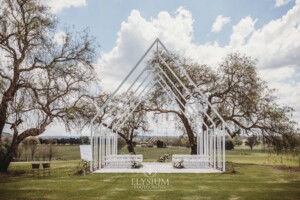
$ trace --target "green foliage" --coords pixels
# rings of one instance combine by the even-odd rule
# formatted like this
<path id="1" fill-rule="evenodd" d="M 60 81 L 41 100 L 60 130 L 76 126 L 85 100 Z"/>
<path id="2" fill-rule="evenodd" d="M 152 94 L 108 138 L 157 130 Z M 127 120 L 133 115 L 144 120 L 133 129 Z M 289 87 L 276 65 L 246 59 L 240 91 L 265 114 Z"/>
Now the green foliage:
<path id="1" fill-rule="evenodd" d="M 225 143 L 225 149 L 228 150 L 233 150 L 234 148 L 234 142 L 233 144 L 232 140 L 226 140 Z"/>
<path id="2" fill-rule="evenodd" d="M 39 160 L 44 151 L 44 150 L 37 151 L 38 145 L 39 143 L 40 145 L 40 141 L 39 138 L 35 137 L 29 137 L 25 138 L 22 142 L 22 147 L 25 149 L 30 151 L 31 159 L 32 161 L 37 160 Z"/>
<path id="3" fill-rule="evenodd" d="M 90 173 L 90 163 L 86 161 L 82 160 L 78 163 L 78 164 L 75 171 L 74 175 L 87 175 L 85 174 Z"/>
<path id="4" fill-rule="evenodd" d="M 300 153 L 300 135 L 296 134 L 283 134 L 285 135 L 277 136 L 272 136 L 272 138 L 267 136 L 262 138 L 262 140 L 263 144 L 274 149 L 276 153 L 291 153 L 297 155 Z"/>
<path id="5" fill-rule="evenodd" d="M 168 146 L 181 147 L 188 147 L 189 141 L 188 142 L 188 138 L 183 137 L 180 137 L 178 138 L 168 138 Z M 163 139 L 166 140 L 166 139 L 167 138 Z"/>
<path id="6" fill-rule="evenodd" d="M 118 138 L 117 142 L 118 150 L 122 149 L 123 147 L 127 146 L 127 144 L 125 140 L 121 138 Z"/>
<path id="7" fill-rule="evenodd" d="M 245 145 L 250 147 L 251 151 L 253 148 L 253 147 L 260 144 L 260 140 L 259 139 L 256 135 L 254 135 L 247 137 L 247 140 L 245 141 Z"/>
<path id="8" fill-rule="evenodd" d="M 243 144 L 243 143 L 242 139 L 238 136 L 236 136 L 235 138 L 234 136 L 233 142 L 235 146 L 239 146 Z"/>
<path id="9" fill-rule="evenodd" d="M 226 162 L 226 173 L 227 173 L 231 174 L 229 173 L 234 174 L 238 173 L 238 171 L 236 171 L 235 167 L 234 169 L 234 164 L 231 162 Z"/>
<path id="10" fill-rule="evenodd" d="M 87 116 L 86 104 L 92 103 L 92 98 L 88 92 L 92 84 L 96 84 L 97 80 L 93 67 L 96 59 L 96 50 L 97 44 L 89 34 L 88 30 L 80 32 L 65 28 L 65 37 L 60 45 L 53 39 L 57 30 L 57 22 L 56 18 L 45 5 L 45 4 L 38 0 L 2 0 L 0 8 L 0 51 L 5 58 L 5 62 L 1 62 L 0 77 L 0 138 L 1 140 L 5 124 L 9 123 L 13 132 L 13 138 L 11 146 L 8 150 L 4 162 L 0 162 L 0 170 L 5 173 L 9 164 L 18 150 L 18 146 L 25 138 L 42 134 L 51 123 L 56 122 L 64 123 L 68 131 L 75 126 L 81 128 L 80 125 L 84 123 L 82 119 Z M 30 144 L 31 155 L 33 160 L 35 153 L 36 144 Z"/>
<path id="11" fill-rule="evenodd" d="M 4 158 L 6 154 L 9 147 L 10 147 L 10 143 L 11 143 L 9 139 L 8 138 L 4 138 L 0 140 L 0 161 Z"/>
<path id="12" fill-rule="evenodd" d="M 159 140 L 156 142 L 157 148 L 166 148 L 167 147 L 164 141 Z"/>
<path id="13" fill-rule="evenodd" d="M 300 132 L 296 127 L 296 123 L 291 118 L 294 109 L 289 107 L 282 107 L 277 104 L 273 89 L 269 88 L 266 82 L 261 79 L 258 74 L 256 65 L 257 61 L 245 55 L 236 52 L 228 54 L 220 64 L 216 70 L 212 70 L 211 66 L 203 65 L 177 55 L 172 55 L 178 63 L 184 63 L 183 66 L 187 73 L 193 81 L 208 98 L 208 100 L 226 121 L 226 122 L 232 129 L 226 131 L 232 138 L 241 133 L 245 133 L 249 135 L 256 134 L 267 136 L 296 134 Z M 186 88 L 190 88 L 193 97 L 197 98 L 201 105 L 210 116 L 203 114 L 201 118 L 206 122 L 208 126 L 212 125 L 208 117 L 214 118 L 216 124 L 221 124 L 221 120 L 216 119 L 211 109 L 203 100 L 196 89 L 190 85 L 183 70 L 178 67 L 168 54 L 161 52 L 161 56 L 165 59 L 167 63 L 182 81 Z M 170 104 L 168 95 L 157 86 L 155 93 L 151 96 L 151 100 L 148 106 L 144 106 L 149 110 L 164 113 L 171 111 L 163 109 Z M 189 121 L 176 110 L 172 110 L 176 115 L 176 128 L 183 130 L 187 133 L 190 141 L 195 141 L 192 129 L 195 125 Z M 172 74 L 163 61 L 158 61 L 154 56 L 148 63 L 153 66 L 159 64 L 165 73 L 170 76 L 171 81 L 176 85 L 182 85 Z M 183 89 L 182 95 L 189 98 L 191 95 Z M 172 89 L 178 98 L 183 99 L 174 88 Z M 285 142 L 292 148 L 295 146 L 290 142 Z M 238 140 L 237 145 L 242 144 Z M 269 139 L 275 139 L 273 136 Z"/>

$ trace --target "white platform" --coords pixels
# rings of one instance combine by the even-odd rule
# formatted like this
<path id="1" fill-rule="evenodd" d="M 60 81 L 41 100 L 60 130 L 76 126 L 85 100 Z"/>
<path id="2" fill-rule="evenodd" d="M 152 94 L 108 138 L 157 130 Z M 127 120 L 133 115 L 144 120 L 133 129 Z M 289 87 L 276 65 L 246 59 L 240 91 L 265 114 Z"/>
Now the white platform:
<path id="1" fill-rule="evenodd" d="M 97 170 L 93 173 L 150 173 L 148 174 L 155 173 L 222 173 L 221 171 L 214 169 L 209 168 L 201 169 L 184 169 L 186 168 L 180 169 L 174 168 L 171 163 L 148 162 L 147 162 L 143 162 L 143 167 L 138 169 L 134 169 L 116 168 L 115 169 L 111 168 L 105 168 L 98 170 Z"/>

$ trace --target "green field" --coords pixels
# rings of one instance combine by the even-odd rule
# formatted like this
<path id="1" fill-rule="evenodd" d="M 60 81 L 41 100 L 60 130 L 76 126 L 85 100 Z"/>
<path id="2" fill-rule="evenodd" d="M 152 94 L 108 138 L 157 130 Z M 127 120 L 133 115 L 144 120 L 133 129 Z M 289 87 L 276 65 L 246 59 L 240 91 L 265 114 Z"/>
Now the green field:
<path id="1" fill-rule="evenodd" d="M 238 163 L 268 165 L 279 165 L 296 166 L 300 166 L 300 160 L 299 156 L 285 155 L 281 155 L 283 154 L 278 155 L 273 153 L 270 154 L 260 146 L 256 147 L 251 151 L 249 147 L 243 146 L 234 148 L 236 150 L 226 151 L 226 161 L 231 162 Z M 167 153 L 174 154 L 190 154 L 190 148 L 179 147 L 161 148 L 144 148 L 136 147 L 135 149 L 137 154 L 142 154 L 144 161 L 149 162 L 157 161 L 160 156 Z M 127 153 L 127 149 L 125 147 L 118 153 Z"/>
<path id="2" fill-rule="evenodd" d="M 79 146 L 60 146 L 57 150 L 55 157 L 63 157 L 67 160 L 61 161 L 53 161 L 51 164 L 51 176 L 32 177 L 30 162 L 16 162 L 10 165 L 10 175 L 0 175 L 0 199 L 111 199 L 188 199 L 265 199 L 299 199 L 300 195 L 300 177 L 299 164 L 299 157 L 275 155 L 273 154 L 269 155 L 259 147 L 251 151 L 245 147 L 239 147 L 232 151 L 227 151 L 227 164 L 229 171 L 224 174 L 157 174 L 154 178 L 159 179 L 168 180 L 168 186 L 161 191 L 136 190 L 132 184 L 135 179 L 145 179 L 145 175 L 141 174 L 90 174 L 86 176 L 75 175 L 80 163 L 79 158 Z M 147 148 L 149 149 L 136 147 L 136 153 L 143 153 L 145 161 L 157 160 L 158 156 L 167 153 L 185 153 L 190 151 L 186 148 L 169 148 L 165 149 Z M 295 166 L 293 167 L 275 167 L 274 165 Z M 126 152 L 125 148 L 120 152 Z M 234 168 L 235 173 L 231 173 Z"/>
<path id="3" fill-rule="evenodd" d="M 235 150 L 227 151 L 226 154 L 226 160 L 230 162 L 239 163 L 245 163 L 265 165 L 279 165 L 296 166 L 300 166 L 300 161 L 299 156 L 295 156 L 282 154 L 278 155 L 274 153 L 270 154 L 260 146 L 254 147 L 252 151 L 250 151 L 249 147 L 244 146 L 235 147 Z M 136 147 L 135 150 L 137 154 L 142 154 L 144 161 L 149 162 L 157 161 L 160 156 L 167 153 L 174 154 L 190 154 L 190 148 L 180 147 L 158 148 L 146 148 Z M 81 159 L 80 158 L 79 146 L 75 145 L 70 145 L 68 146 L 56 146 L 55 152 L 54 159 L 77 160 Z M 128 153 L 126 146 L 119 151 L 119 154 L 124 154 Z"/>

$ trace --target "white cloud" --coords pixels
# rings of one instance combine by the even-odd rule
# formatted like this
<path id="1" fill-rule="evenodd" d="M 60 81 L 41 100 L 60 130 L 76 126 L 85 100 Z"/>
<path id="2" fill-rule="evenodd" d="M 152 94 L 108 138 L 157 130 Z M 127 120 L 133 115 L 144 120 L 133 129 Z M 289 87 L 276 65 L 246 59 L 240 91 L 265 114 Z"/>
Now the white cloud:
<path id="1" fill-rule="evenodd" d="M 253 20 L 249 15 L 248 17 L 241 19 L 239 23 L 233 27 L 233 32 L 230 38 L 230 46 L 236 47 L 237 46 L 243 45 L 245 42 L 247 37 L 255 30 L 254 26 L 257 20 Z"/>
<path id="2" fill-rule="evenodd" d="M 86 0 L 45 0 L 45 4 L 49 6 L 50 7 L 52 12 L 55 13 L 61 12 L 62 10 L 66 8 L 77 7 L 82 7 L 87 5 Z"/>
<path id="3" fill-rule="evenodd" d="M 236 48 L 258 59 L 259 61 L 259 67 L 264 68 L 272 68 L 288 66 L 300 66 L 300 39 L 299 41 L 300 33 L 300 1 L 298 0 L 293 8 L 288 11 L 285 15 L 278 19 L 270 21 L 268 24 L 264 25 L 261 29 L 255 30 L 253 32 L 246 43 L 237 47 Z"/>
<path id="4" fill-rule="evenodd" d="M 292 78 L 295 74 L 296 70 L 295 71 L 295 67 L 290 66 L 286 66 L 286 67 L 277 68 L 273 69 L 274 68 L 263 69 L 259 71 L 262 78 L 269 83 L 280 82 L 281 82 L 288 79 Z"/>
<path id="5" fill-rule="evenodd" d="M 211 32 L 220 32 L 222 30 L 223 26 L 230 22 L 231 21 L 230 17 L 223 17 L 222 15 L 218 15 L 215 21 L 212 26 Z"/>
<path id="6" fill-rule="evenodd" d="M 291 1 L 292 0 L 275 0 L 275 7 L 280 7 L 284 5 L 285 5 Z"/>
<path id="7" fill-rule="evenodd" d="M 160 12 L 156 18 L 149 21 L 145 20 L 137 10 L 133 10 L 126 21 L 122 23 L 120 31 L 118 33 L 118 38 L 116 42 L 116 46 L 109 52 L 104 54 L 103 55 L 99 62 L 100 66 L 103 66 L 100 72 L 101 82 L 104 88 L 115 88 L 144 53 L 152 42 L 158 37 L 162 39 L 164 43 L 166 43 L 168 47 L 173 50 L 184 50 L 188 48 L 191 43 L 193 36 L 193 19 L 191 13 L 183 8 L 178 8 L 174 17 L 167 12 Z"/>
<path id="8" fill-rule="evenodd" d="M 230 37 L 230 41 L 228 45 L 221 47 L 217 42 L 213 41 L 203 44 L 197 44 L 193 43 L 193 18 L 191 13 L 187 9 L 180 8 L 174 13 L 160 12 L 157 17 L 147 20 L 141 16 L 139 11 L 133 10 L 127 20 L 122 23 L 115 46 L 110 52 L 104 53 L 99 62 L 103 67 L 100 71 L 100 75 L 103 87 L 107 89 L 115 88 L 121 81 L 142 55 L 155 38 L 159 37 L 169 50 L 179 53 L 183 56 L 191 58 L 201 63 L 216 66 L 228 52 L 239 51 L 259 60 L 258 66 L 261 77 L 265 80 L 269 82 L 270 87 L 277 89 L 276 95 L 280 97 L 279 103 L 282 105 L 291 106 L 296 109 L 296 120 L 300 123 L 300 104 L 297 102 L 300 98 L 300 77 L 296 75 L 297 70 L 300 66 L 300 0 L 297 0 L 295 6 L 279 19 L 273 20 L 264 25 L 259 29 L 255 29 L 255 24 L 258 19 L 253 19 L 249 16 L 242 19 L 233 27 L 233 32 Z"/>

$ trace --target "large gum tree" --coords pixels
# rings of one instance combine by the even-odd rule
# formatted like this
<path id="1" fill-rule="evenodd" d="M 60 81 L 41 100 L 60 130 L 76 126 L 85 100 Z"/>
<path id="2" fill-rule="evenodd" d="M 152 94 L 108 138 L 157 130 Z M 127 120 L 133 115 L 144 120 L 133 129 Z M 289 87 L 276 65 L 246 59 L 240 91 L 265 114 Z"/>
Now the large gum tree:
<path id="1" fill-rule="evenodd" d="M 229 136 L 234 137 L 238 134 L 244 133 L 250 135 L 259 135 L 275 144 L 277 139 L 299 137 L 299 130 L 297 130 L 295 122 L 291 120 L 291 114 L 294 110 L 290 107 L 282 107 L 278 105 L 272 89 L 268 88 L 267 83 L 260 78 L 257 72 L 256 61 L 249 57 L 236 53 L 229 54 L 219 65 L 216 69 L 205 65 L 201 65 L 191 60 L 185 59 L 177 55 L 173 55 L 173 59 L 165 53 L 160 54 L 164 58 L 165 62 L 155 56 L 148 63 L 150 68 L 154 68 L 158 63 L 174 84 L 173 84 L 166 78 L 164 78 L 165 82 L 177 97 L 175 102 L 176 106 L 169 106 L 172 102 L 164 90 L 158 85 L 150 98 L 144 105 L 143 110 L 150 112 L 166 113 L 175 115 L 177 120 L 175 122 L 177 126 L 187 134 L 191 148 L 191 154 L 197 154 L 197 144 L 195 138 L 197 126 L 201 122 L 194 116 L 188 118 L 182 113 L 186 111 L 186 98 L 192 105 L 203 108 L 217 126 L 221 126 L 221 121 L 207 105 L 193 85 L 189 83 L 186 74 L 188 74 L 193 81 L 205 95 L 207 99 L 221 115 L 231 129 L 225 129 Z M 210 128 L 212 123 L 207 116 L 202 113 L 197 113 Z M 180 78 L 185 86 L 184 88 L 181 83 L 175 78 L 167 67 L 166 62 Z M 177 66 L 180 63 L 185 72 Z M 189 88 L 191 93 L 186 92 L 185 88 Z M 203 124 L 202 130 L 207 130 Z M 178 92 L 183 93 L 184 99 Z M 163 77 L 159 70 L 157 70 Z"/>
<path id="2" fill-rule="evenodd" d="M 0 172 L 6 172 L 20 143 L 26 138 L 30 136 L 37 136 L 45 132 L 46 128 L 54 122 L 62 122 L 69 126 L 73 119 L 80 114 L 85 107 L 86 103 L 89 98 L 88 87 L 96 81 L 94 74 L 93 66 L 96 56 L 94 39 L 90 37 L 87 31 L 79 32 L 74 34 L 70 29 L 65 29 L 65 35 L 59 43 L 55 42 L 54 37 L 56 30 L 56 20 L 54 16 L 49 13 L 49 9 L 37 0 L 2 0 L 0 7 L 0 123 L 0 142 L 5 128 L 10 128 L 13 133 L 13 140 L 4 146 L 8 148 L 1 148 L 0 167 Z"/>

